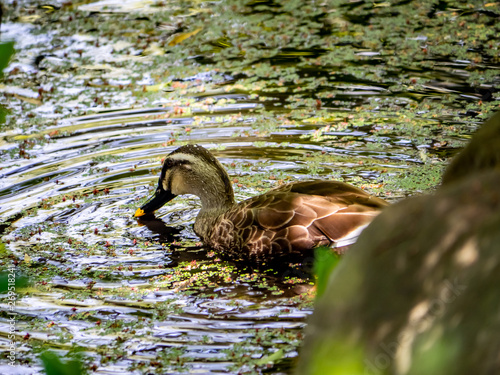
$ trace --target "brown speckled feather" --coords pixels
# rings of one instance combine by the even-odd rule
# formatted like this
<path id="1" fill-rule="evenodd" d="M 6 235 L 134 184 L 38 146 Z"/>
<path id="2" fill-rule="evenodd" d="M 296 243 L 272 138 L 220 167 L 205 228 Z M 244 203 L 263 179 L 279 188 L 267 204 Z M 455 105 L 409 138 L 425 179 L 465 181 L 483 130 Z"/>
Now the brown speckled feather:
<path id="1" fill-rule="evenodd" d="M 298 254 L 319 245 L 333 245 L 357 236 L 357 230 L 370 222 L 387 203 L 350 185 L 334 181 L 311 181 L 288 184 L 242 202 L 223 214 L 211 232 L 204 239 L 211 247 L 237 257 L 244 254 L 254 260 L 264 260 L 272 254 Z"/>

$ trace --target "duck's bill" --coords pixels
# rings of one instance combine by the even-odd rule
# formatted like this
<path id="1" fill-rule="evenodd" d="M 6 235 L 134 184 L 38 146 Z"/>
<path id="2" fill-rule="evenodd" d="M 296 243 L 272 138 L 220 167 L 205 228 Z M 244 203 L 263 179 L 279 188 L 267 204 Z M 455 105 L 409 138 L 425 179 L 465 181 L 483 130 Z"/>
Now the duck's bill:
<path id="1" fill-rule="evenodd" d="M 158 189 L 154 196 L 147 202 L 141 207 L 136 210 L 134 217 L 140 217 L 152 213 L 177 196 L 173 194 L 169 191 L 166 191 Z"/>

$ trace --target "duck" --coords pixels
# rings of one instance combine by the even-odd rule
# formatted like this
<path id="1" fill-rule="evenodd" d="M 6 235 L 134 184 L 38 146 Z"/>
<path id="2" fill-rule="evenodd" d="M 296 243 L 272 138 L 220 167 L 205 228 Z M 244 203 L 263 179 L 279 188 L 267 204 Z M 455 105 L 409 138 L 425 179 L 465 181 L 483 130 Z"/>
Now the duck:
<path id="1" fill-rule="evenodd" d="M 211 152 L 198 144 L 189 144 L 180 147 L 168 154 L 164 160 L 156 191 L 146 203 L 136 210 L 134 216 L 140 220 L 152 214 L 165 204 L 179 195 L 192 194 L 200 198 L 201 207 L 194 224 L 194 231 L 204 244 L 218 253 L 231 258 L 258 263 L 264 263 L 272 259 L 290 258 L 297 259 L 311 255 L 311 251 L 318 246 L 329 246 L 340 252 L 354 242 L 363 229 L 387 206 L 387 202 L 347 183 L 331 180 L 298 181 L 285 184 L 236 204 L 233 188 L 228 173 Z"/>

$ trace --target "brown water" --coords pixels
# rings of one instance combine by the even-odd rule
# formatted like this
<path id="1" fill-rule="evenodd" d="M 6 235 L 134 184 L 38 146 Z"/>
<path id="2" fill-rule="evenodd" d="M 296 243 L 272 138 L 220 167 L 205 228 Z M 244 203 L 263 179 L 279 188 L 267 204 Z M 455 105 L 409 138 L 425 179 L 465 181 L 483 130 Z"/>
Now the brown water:
<path id="1" fill-rule="evenodd" d="M 304 66 L 298 56 L 305 52 L 291 49 L 271 61 L 277 70 L 295 66 L 297 74 L 318 79 L 322 84 L 301 94 L 308 104 L 300 104 L 298 113 L 290 92 L 284 93 L 270 83 L 268 93 L 239 88 L 234 77 L 219 75 L 215 88 L 198 94 L 187 92 L 183 101 L 166 100 L 150 103 L 146 109 L 139 105 L 99 105 L 86 109 L 94 114 L 77 117 L 52 111 L 49 100 L 38 113 L 41 118 L 56 117 L 51 125 L 29 130 L 11 130 L 0 133 L 2 156 L 0 163 L 0 217 L 4 222 L 1 227 L 7 250 L 3 265 L 14 260 L 20 272 L 32 280 L 31 288 L 20 290 L 17 305 L 17 366 L 14 370 L 1 357 L 0 373 L 42 373 L 36 353 L 50 347 L 63 356 L 79 347 L 85 357 L 84 366 L 97 374 L 158 373 L 291 373 L 307 317 L 312 311 L 311 277 L 303 269 L 294 269 L 284 275 L 273 270 L 257 270 L 222 260 L 200 244 L 191 227 L 200 205 L 195 197 L 177 198 L 157 212 L 158 220 L 140 225 L 132 214 L 154 190 L 164 155 L 185 143 L 198 143 L 211 150 L 228 170 L 239 201 L 288 181 L 330 178 L 348 181 L 391 201 L 435 188 L 445 161 L 460 148 L 480 120 L 471 120 L 462 104 L 482 98 L 466 81 L 468 62 L 435 59 L 435 68 L 411 71 L 413 77 L 430 79 L 426 85 L 388 91 L 400 75 L 408 76 L 405 67 L 388 69 L 382 82 L 345 72 L 332 75 L 332 67 Z M 351 66 L 385 69 L 383 60 L 377 60 L 360 47 L 357 53 L 368 57 Z M 213 70 L 191 79 L 178 79 L 195 87 L 213 84 Z M 0 319 L 0 345 L 4 355 L 8 344 L 8 315 Z M 440 110 L 421 110 L 426 99 L 448 103 Z M 21 118 L 27 103 L 9 98 L 8 103 Z M 132 95 L 126 81 L 121 93 L 125 99 Z M 313 49 L 310 54 L 319 56 L 326 52 Z M 21 26 L 10 22 L 7 31 Z M 297 90 L 290 81 L 283 87 Z M 451 90 L 456 101 L 448 101 Z M 22 59 L 15 65 L 22 69 Z M 335 97 L 326 95 L 333 89 Z M 5 301 L 0 307 L 7 312 Z"/>

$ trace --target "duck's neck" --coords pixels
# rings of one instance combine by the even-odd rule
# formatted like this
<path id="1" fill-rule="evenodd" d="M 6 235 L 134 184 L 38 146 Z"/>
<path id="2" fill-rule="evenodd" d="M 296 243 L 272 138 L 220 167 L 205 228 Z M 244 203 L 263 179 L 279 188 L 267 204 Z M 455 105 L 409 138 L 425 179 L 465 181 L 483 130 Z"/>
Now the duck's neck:
<path id="1" fill-rule="evenodd" d="M 209 209 L 202 207 L 197 216 L 194 226 L 194 230 L 196 234 L 200 237 L 203 242 L 210 244 L 210 240 L 211 234 L 216 227 L 222 215 L 228 211 L 233 205 L 228 206 Z"/>
<path id="2" fill-rule="evenodd" d="M 195 194 L 201 199 L 202 207 L 197 217 L 194 227 L 195 233 L 204 240 L 212 230 L 219 218 L 236 204 L 232 187 L 232 185 L 226 172 L 221 168 L 220 173 L 210 175 L 205 178 L 201 178 L 197 187 Z"/>
<path id="3" fill-rule="evenodd" d="M 221 202 L 221 197 L 219 197 L 219 201 L 217 205 L 215 201 L 208 202 L 202 199 L 202 207 L 197 216 L 194 226 L 194 230 L 196 234 L 200 237 L 203 242 L 209 243 L 210 235 L 220 219 L 220 217 L 235 205 L 234 198 L 230 199 L 227 199 L 223 202 Z"/>
<path id="4" fill-rule="evenodd" d="M 217 212 L 222 211 L 226 211 L 235 204 L 234 196 L 231 190 L 231 194 L 226 193 L 222 190 L 217 188 L 215 189 L 210 185 L 205 185 L 200 187 L 201 192 L 197 194 L 201 201 L 202 205 L 202 211 Z"/>
<path id="5" fill-rule="evenodd" d="M 201 199 L 202 207 L 202 211 L 224 211 L 226 210 L 235 204 L 233 188 L 228 176 L 221 166 L 212 166 L 212 168 L 207 168 L 197 173 L 195 180 L 190 182 L 191 186 L 190 193 L 196 195 Z"/>

